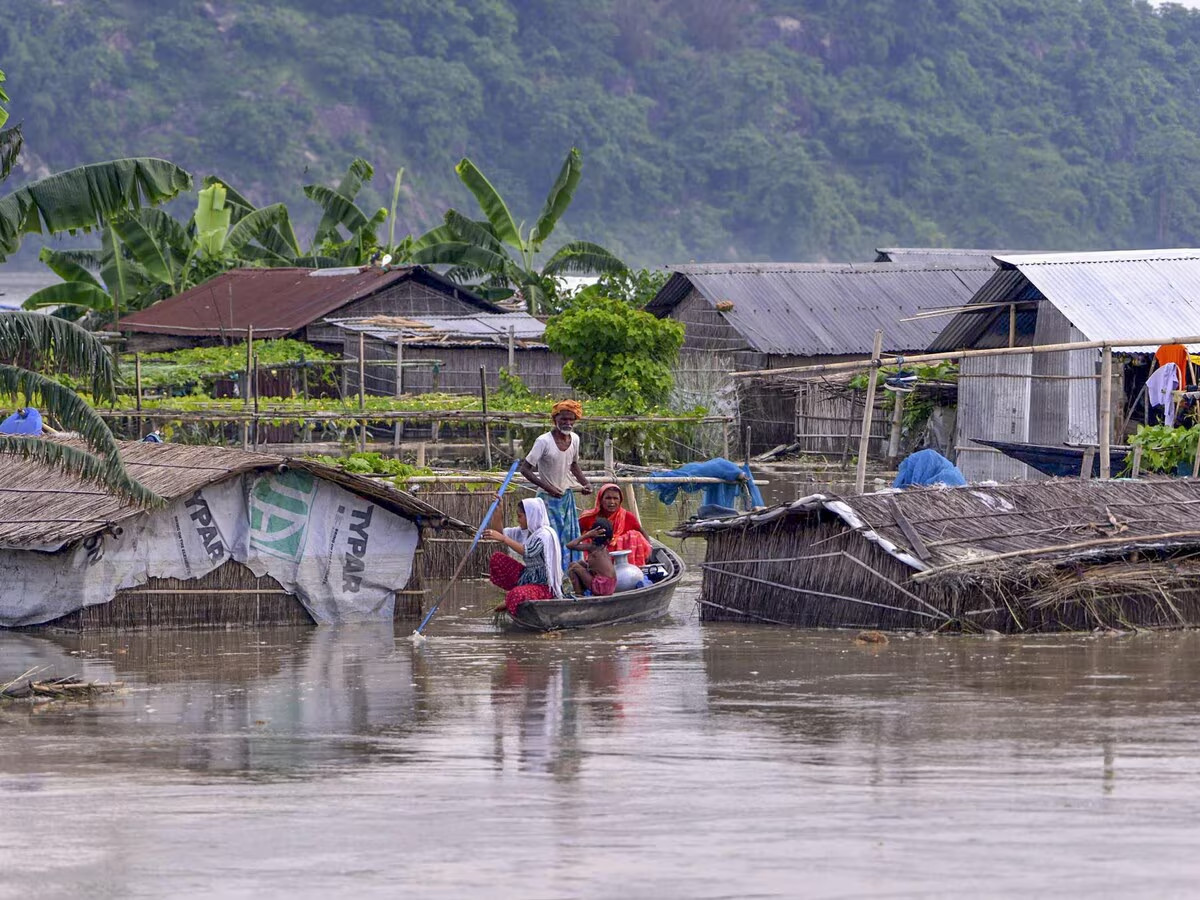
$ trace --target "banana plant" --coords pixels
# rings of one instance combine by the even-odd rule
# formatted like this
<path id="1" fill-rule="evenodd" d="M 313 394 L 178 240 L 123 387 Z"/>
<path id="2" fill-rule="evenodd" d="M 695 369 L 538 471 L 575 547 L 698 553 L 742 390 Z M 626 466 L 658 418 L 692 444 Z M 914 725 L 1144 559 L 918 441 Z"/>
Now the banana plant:
<path id="1" fill-rule="evenodd" d="M 503 300 L 519 292 L 531 314 L 550 311 L 556 295 L 559 275 L 620 273 L 626 270 L 625 263 L 601 245 L 585 241 L 572 241 L 561 246 L 539 268 L 534 261 L 572 201 L 582 173 L 582 157 L 577 148 L 571 148 L 531 230 L 526 234 L 523 223 L 518 225 L 501 196 L 475 164 L 465 157 L 456 167 L 456 173 L 477 201 L 486 219 L 477 221 L 452 208 L 445 213 L 442 225 L 426 233 L 413 244 L 412 258 L 415 263 L 448 265 L 447 277 L 463 283 L 471 283 L 486 299 Z"/>
<path id="2" fill-rule="evenodd" d="M 367 161 L 355 157 L 335 189 L 318 183 L 303 186 L 304 194 L 322 208 L 322 216 L 314 234 L 311 258 L 313 262 L 329 259 L 339 266 L 364 265 L 387 253 L 397 262 L 407 262 L 412 241 L 407 235 L 398 245 L 395 241 L 395 221 L 404 169 L 399 169 L 394 179 L 390 210 L 381 207 L 369 215 L 354 202 L 365 183 L 373 179 L 374 169 Z M 388 236 L 386 244 L 380 241 L 377 230 L 388 221 Z"/>
<path id="3" fill-rule="evenodd" d="M 0 435 L 0 454 L 18 454 L 62 472 L 100 483 L 119 495 L 148 506 L 162 501 L 125 470 L 118 444 L 104 420 L 78 393 L 31 367 L 52 365 L 54 372 L 80 377 L 89 388 L 94 402 L 115 399 L 116 373 L 111 356 L 98 338 L 78 326 L 58 318 L 22 311 L 0 313 L 0 395 L 36 405 L 82 437 L 83 447 L 37 437 Z M 36 181 L 0 199 L 0 260 L 17 250 L 25 233 L 89 230 L 120 213 L 169 199 L 192 186 L 188 172 L 163 160 L 127 159 L 81 167 Z M 8 130 L 0 133 L 0 181 L 7 177 L 21 144 Z M 0 126 L 6 122 L 9 113 L 0 105 Z M 0 88 L 0 103 L 9 100 Z"/>
<path id="4" fill-rule="evenodd" d="M 58 308 L 61 316 L 74 319 L 86 314 L 92 322 L 116 321 L 124 313 L 143 309 L 159 300 L 181 292 L 229 268 L 252 263 L 262 265 L 294 265 L 300 249 L 283 203 L 255 210 L 246 201 L 217 180 L 210 178 L 198 195 L 196 211 L 185 226 L 158 208 L 114 216 L 102 226 L 100 249 L 60 251 L 44 247 L 38 258 L 64 281 L 39 290 L 25 300 L 25 309 Z"/>

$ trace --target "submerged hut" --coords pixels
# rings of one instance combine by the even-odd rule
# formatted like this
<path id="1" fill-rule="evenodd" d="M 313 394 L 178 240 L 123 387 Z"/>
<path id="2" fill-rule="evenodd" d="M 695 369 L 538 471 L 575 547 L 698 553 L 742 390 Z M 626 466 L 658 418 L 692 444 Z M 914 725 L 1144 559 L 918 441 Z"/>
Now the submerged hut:
<path id="1" fill-rule="evenodd" d="M 1192 627 L 1200 625 L 1200 532 L 1193 512 L 1200 504 L 1200 482 L 1188 480 L 1128 481 L 1060 481 L 892 491 L 844 497 L 817 494 L 774 507 L 724 519 L 694 521 L 681 527 L 683 536 L 702 536 L 707 543 L 700 603 L 705 621 L 765 622 L 790 626 L 1021 632 L 1141 627 Z"/>
<path id="2" fill-rule="evenodd" d="M 337 623 L 384 619 L 420 612 L 422 531 L 440 528 L 470 530 L 422 500 L 389 485 L 316 462 L 215 447 L 126 442 L 121 451 L 128 472 L 166 501 L 165 507 L 145 510 L 99 486 L 15 456 L 0 456 L 0 627 L 47 625 L 71 629 L 199 625 Z"/>
<path id="3" fill-rule="evenodd" d="M 813 264 L 767 263 L 670 266 L 671 276 L 645 310 L 684 323 L 686 331 L 675 380 L 692 394 L 687 398 L 710 406 L 729 386 L 732 371 L 759 370 L 870 358 L 876 329 L 884 330 L 884 352 L 904 353 L 925 349 L 945 321 L 914 318 L 923 308 L 965 304 L 991 276 L 996 267 L 987 257 L 973 257 L 965 264 L 904 265 L 893 263 Z M 743 386 L 737 403 L 741 421 L 752 428 L 752 443 L 757 450 L 797 442 L 800 450 L 821 453 L 837 452 L 850 441 L 861 417 L 862 399 L 843 385 L 813 381 L 800 384 L 758 383 Z M 881 456 L 888 440 L 887 425 L 880 418 L 870 449 Z"/>

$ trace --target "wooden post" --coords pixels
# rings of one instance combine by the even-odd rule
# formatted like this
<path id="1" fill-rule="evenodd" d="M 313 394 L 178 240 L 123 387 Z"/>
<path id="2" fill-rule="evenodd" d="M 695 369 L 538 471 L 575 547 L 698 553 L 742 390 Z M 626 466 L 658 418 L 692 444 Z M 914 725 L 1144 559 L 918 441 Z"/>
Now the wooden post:
<path id="1" fill-rule="evenodd" d="M 722 455 L 724 459 L 729 459 L 731 450 L 731 425 L 728 421 L 722 424 Z"/>
<path id="2" fill-rule="evenodd" d="M 253 363 L 253 326 L 249 325 L 247 331 L 246 358 L 246 368 L 242 394 L 243 394 L 244 407 L 247 407 L 251 400 L 251 393 L 252 388 L 251 384 Z"/>
<path id="3" fill-rule="evenodd" d="M 1112 405 L 1112 346 L 1105 345 L 1102 351 L 1101 382 L 1099 420 L 1099 442 L 1100 464 L 1099 472 L 1100 478 L 1106 480 L 1111 477 L 1111 459 Z"/>
<path id="4" fill-rule="evenodd" d="M 253 367 L 252 389 L 253 397 L 253 410 L 256 417 L 259 411 L 259 389 L 260 367 L 258 355 L 254 354 Z M 257 420 L 256 422 L 256 438 L 257 436 Z"/>
<path id="5" fill-rule="evenodd" d="M 1016 303 L 1009 305 L 1008 330 L 1008 347 L 1016 347 L 1017 315 Z"/>
<path id="6" fill-rule="evenodd" d="M 862 424 L 862 430 L 860 434 L 855 481 L 855 493 L 863 493 L 865 486 L 866 468 L 876 387 L 876 380 L 882 348 L 883 333 L 881 329 L 876 329 L 872 353 L 872 363 L 868 371 L 868 376 Z"/>
<path id="7" fill-rule="evenodd" d="M 142 408 L 143 393 L 142 384 L 140 353 L 135 352 L 134 356 L 135 370 L 135 374 L 136 408 L 139 414 L 137 419 L 135 439 L 140 439 L 145 426 L 140 416 Z"/>
<path id="8" fill-rule="evenodd" d="M 850 388 L 850 406 L 847 421 L 846 437 L 842 447 L 842 453 L 838 468 L 845 469 L 847 464 L 852 438 L 853 426 L 855 419 L 855 410 L 857 398 L 857 390 L 854 388 Z"/>
<path id="9" fill-rule="evenodd" d="M 1198 444 L 1196 454 L 1193 462 L 1192 477 L 1194 479 L 1200 476 L 1200 444 Z"/>
<path id="10" fill-rule="evenodd" d="M 611 435 L 605 437 L 603 449 L 604 457 L 604 465 L 605 477 L 610 480 L 614 477 L 615 468 L 613 446 Z"/>
<path id="11" fill-rule="evenodd" d="M 395 378 L 395 386 L 394 397 L 402 397 L 404 388 L 403 381 L 403 334 L 398 332 L 396 336 L 396 355 Z"/>
<path id="12" fill-rule="evenodd" d="M 365 409 L 365 333 L 359 331 L 358 338 L 358 393 L 359 407 L 360 411 Z"/>
<path id="13" fill-rule="evenodd" d="M 893 394 L 894 398 L 894 405 L 887 452 L 888 466 L 893 466 L 898 458 L 900 445 L 903 419 L 903 411 L 905 394 L 898 391 Z"/>
<path id="14" fill-rule="evenodd" d="M 510 376 L 515 374 L 515 326 L 510 325 L 508 331 L 508 372 Z"/>
<path id="15" fill-rule="evenodd" d="M 1096 452 L 1096 447 L 1086 447 L 1081 464 L 1080 476 L 1083 480 L 1092 478 L 1092 471 L 1094 467 Z"/>
<path id="16" fill-rule="evenodd" d="M 301 375 L 302 395 L 305 407 L 306 409 L 309 399 L 308 374 L 307 375 L 308 369 L 307 364 L 304 364 L 301 369 Z"/>
<path id="17" fill-rule="evenodd" d="M 1136 479 L 1140 474 L 1140 470 L 1143 452 L 1143 448 L 1141 444 L 1134 446 L 1133 453 L 1131 477 Z"/>
<path id="18" fill-rule="evenodd" d="M 418 443 L 416 454 L 416 466 L 419 468 L 424 468 L 426 464 L 426 445 L 424 441 Z"/>
<path id="19" fill-rule="evenodd" d="M 481 390 L 481 403 L 483 416 L 484 432 L 484 450 L 485 466 L 488 471 L 492 468 L 492 455 L 491 450 L 490 427 L 487 415 L 487 392 L 485 368 L 482 365 L 479 370 Z"/>

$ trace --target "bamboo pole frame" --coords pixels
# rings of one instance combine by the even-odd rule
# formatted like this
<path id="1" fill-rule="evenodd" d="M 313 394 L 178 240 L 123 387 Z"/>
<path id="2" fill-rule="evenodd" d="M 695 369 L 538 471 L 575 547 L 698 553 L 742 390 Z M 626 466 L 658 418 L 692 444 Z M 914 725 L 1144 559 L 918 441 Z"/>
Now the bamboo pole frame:
<path id="1" fill-rule="evenodd" d="M 1111 461 L 1110 452 L 1112 433 L 1112 380 L 1113 370 L 1111 346 L 1105 345 L 1102 349 L 1099 422 L 1099 475 L 1102 480 L 1111 478 Z"/>
<path id="2" fill-rule="evenodd" d="M 1040 353 L 1109 348 L 1116 349 L 1144 347 L 1175 343 L 1184 344 L 1200 344 L 1200 336 L 1185 336 L 1180 337 L 1129 339 L 1106 341 L 1088 341 L 1017 347 L 992 348 L 906 355 L 888 354 L 876 360 L 872 359 L 758 370 L 748 370 L 730 373 L 733 378 L 769 378 L 787 375 L 815 375 L 833 372 L 847 372 L 870 368 L 875 368 L 993 356 L 1004 356 L 1027 353 Z"/>
<path id="3" fill-rule="evenodd" d="M 874 371 L 878 366 L 882 351 L 883 329 L 877 329 L 875 333 L 871 361 L 871 370 L 868 377 L 862 427 L 859 440 L 855 480 L 855 492 L 861 494 L 864 490 L 872 420 L 874 409 L 874 403 L 877 386 Z"/>

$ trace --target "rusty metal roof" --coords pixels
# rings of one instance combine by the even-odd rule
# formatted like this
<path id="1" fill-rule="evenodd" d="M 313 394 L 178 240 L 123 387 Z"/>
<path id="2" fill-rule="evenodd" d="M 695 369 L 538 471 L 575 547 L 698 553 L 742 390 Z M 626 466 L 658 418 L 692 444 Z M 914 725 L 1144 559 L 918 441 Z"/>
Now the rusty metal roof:
<path id="1" fill-rule="evenodd" d="M 117 324 L 118 330 L 189 336 L 243 335 L 251 325 L 256 335 L 280 337 L 293 333 L 349 304 L 409 278 L 428 285 L 488 312 L 500 312 L 499 308 L 423 266 L 405 267 L 360 267 L 329 269 L 279 268 L 247 268 L 230 270 L 202 284 L 124 317 Z"/>
<path id="2" fill-rule="evenodd" d="M 1089 341 L 1149 339 L 1153 341 L 1174 335 L 1200 333 L 1200 249 L 1113 251 L 1006 255 L 995 257 L 1001 267 L 971 299 L 972 306 L 1043 299 L 1056 307 Z M 990 316 L 962 312 L 947 323 L 928 349 L 949 351 L 976 346 Z"/>
<path id="3" fill-rule="evenodd" d="M 666 317 L 693 287 L 744 337 L 751 348 L 762 353 L 801 356 L 870 354 L 876 329 L 884 329 L 884 351 L 910 351 L 924 349 L 946 322 L 942 319 L 903 321 L 924 309 L 965 304 L 995 271 L 994 264 L 980 260 L 969 266 L 910 266 L 892 263 L 792 264 L 779 263 L 687 265 L 667 267 L 674 273 L 646 310 Z"/>

